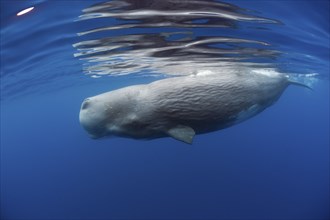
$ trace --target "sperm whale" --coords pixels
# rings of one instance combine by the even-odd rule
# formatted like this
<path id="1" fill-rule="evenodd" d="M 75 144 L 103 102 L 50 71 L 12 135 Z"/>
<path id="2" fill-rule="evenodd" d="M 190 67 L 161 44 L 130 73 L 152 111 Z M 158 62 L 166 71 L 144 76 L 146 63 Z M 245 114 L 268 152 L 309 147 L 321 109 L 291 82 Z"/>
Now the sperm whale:
<path id="1" fill-rule="evenodd" d="M 129 86 L 87 98 L 82 102 L 79 118 L 82 126 L 92 138 L 100 138 L 106 136 L 118 136 L 139 139 L 151 139 L 169 136 L 180 141 L 191 144 L 195 135 L 223 129 L 241 122 L 258 114 L 277 101 L 286 88 L 291 84 L 296 84 L 309 87 L 307 76 L 295 77 L 270 69 L 264 69 L 246 70 L 238 69 L 236 70 L 216 72 L 205 70 L 189 76 L 174 77 L 163 79 L 147 84 Z"/>

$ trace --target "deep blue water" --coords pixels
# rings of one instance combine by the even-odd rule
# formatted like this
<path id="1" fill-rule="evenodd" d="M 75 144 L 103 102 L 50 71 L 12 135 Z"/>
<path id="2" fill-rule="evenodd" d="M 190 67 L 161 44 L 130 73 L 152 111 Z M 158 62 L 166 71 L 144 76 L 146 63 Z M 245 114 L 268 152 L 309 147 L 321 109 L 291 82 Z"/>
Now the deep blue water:
<path id="1" fill-rule="evenodd" d="M 104 31 L 80 36 L 76 34 L 98 28 L 118 25 L 115 19 L 106 18 L 79 20 L 83 10 L 100 1 L 20 1 L 1 0 L 1 219 L 243 219 L 303 219 L 324 220 L 329 219 L 329 11 L 329 1 L 225 1 L 246 10 L 246 14 L 267 18 L 277 23 L 265 23 L 236 21 L 227 27 L 191 28 L 174 28 L 162 27 L 155 29 L 145 27 L 140 29 L 128 28 L 116 31 Z M 300 87 L 290 86 L 276 104 L 255 117 L 233 127 L 208 134 L 198 135 L 191 146 L 168 138 L 145 141 L 120 138 L 93 140 L 89 138 L 79 124 L 78 116 L 81 103 L 86 97 L 129 85 L 153 81 L 164 74 L 154 74 L 150 69 L 136 68 L 134 73 L 122 76 L 110 76 L 92 77 L 87 68 L 105 64 L 77 58 L 78 48 L 72 45 L 89 40 L 143 33 L 175 32 L 189 31 L 196 35 L 205 37 L 220 36 L 268 43 L 267 48 L 254 43 L 238 46 L 237 41 L 223 47 L 232 51 L 239 48 L 238 54 L 247 53 L 236 65 L 247 63 L 272 65 L 284 72 L 308 74 L 319 73 L 319 80 L 312 91 Z M 34 5 L 34 10 L 23 16 L 17 17 L 16 12 Z M 177 53 L 168 54 L 177 60 Z M 210 55 L 210 51 L 203 51 L 205 55 Z M 118 44 L 125 42 L 119 37 Z M 131 51 L 124 47 L 123 52 Z M 133 63 L 123 63 L 128 66 Z"/>

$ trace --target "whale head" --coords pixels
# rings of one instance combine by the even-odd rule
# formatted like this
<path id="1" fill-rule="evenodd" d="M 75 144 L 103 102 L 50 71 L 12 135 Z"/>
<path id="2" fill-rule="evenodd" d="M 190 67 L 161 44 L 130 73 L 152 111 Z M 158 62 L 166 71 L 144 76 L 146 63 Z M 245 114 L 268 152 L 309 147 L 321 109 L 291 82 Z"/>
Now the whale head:
<path id="1" fill-rule="evenodd" d="M 98 97 L 89 97 L 91 98 L 86 98 L 83 102 L 81 106 L 79 117 L 80 123 L 82 126 L 87 132 L 91 138 L 95 139 L 100 138 L 107 135 L 107 129 L 106 127 L 108 119 L 106 112 L 107 110 L 103 103 L 100 101 Z"/>
<path id="2" fill-rule="evenodd" d="M 133 97 L 138 93 L 135 92 L 133 96 L 127 89 L 121 89 L 119 90 L 113 91 L 105 93 L 95 96 L 87 98 L 82 103 L 79 116 L 80 123 L 90 136 L 91 138 L 95 139 L 100 138 L 106 136 L 117 135 L 124 135 L 128 132 L 126 127 L 135 119 L 135 115 L 133 111 L 135 102 Z"/>

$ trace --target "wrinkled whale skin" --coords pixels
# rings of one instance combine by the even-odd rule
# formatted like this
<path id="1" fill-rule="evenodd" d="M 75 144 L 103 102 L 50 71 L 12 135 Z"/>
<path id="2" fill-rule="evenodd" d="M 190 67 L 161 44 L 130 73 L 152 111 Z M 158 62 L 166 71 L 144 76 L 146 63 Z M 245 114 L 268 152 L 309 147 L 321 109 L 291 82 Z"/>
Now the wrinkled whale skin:
<path id="1" fill-rule="evenodd" d="M 82 105 L 80 113 L 80 123 L 93 139 L 109 135 L 113 135 L 141 139 L 149 139 L 170 136 L 176 139 L 190 144 L 195 134 L 211 132 L 231 126 L 252 117 L 271 105 L 279 98 L 286 87 L 290 84 L 285 74 L 275 72 L 264 74 L 252 71 L 247 73 L 239 71 L 219 74 L 199 74 L 188 76 L 168 78 L 156 81 L 149 84 L 137 85 L 122 88 L 85 99 Z"/>

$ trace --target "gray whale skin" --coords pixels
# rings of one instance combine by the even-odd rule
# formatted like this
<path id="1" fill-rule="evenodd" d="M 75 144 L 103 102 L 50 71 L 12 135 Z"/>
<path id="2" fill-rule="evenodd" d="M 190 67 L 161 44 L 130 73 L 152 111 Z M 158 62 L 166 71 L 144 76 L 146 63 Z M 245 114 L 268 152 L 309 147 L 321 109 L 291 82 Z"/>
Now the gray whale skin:
<path id="1" fill-rule="evenodd" d="M 183 142 L 191 144 L 195 134 L 211 132 L 231 126 L 254 116 L 273 104 L 281 95 L 289 84 L 299 84 L 308 87 L 302 83 L 291 81 L 288 75 L 274 71 L 266 70 L 245 71 L 232 71 L 217 73 L 206 71 L 189 76 L 176 77 L 159 80 L 151 83 L 126 87 L 85 99 L 82 104 L 79 117 L 81 124 L 93 139 L 111 135 L 139 139 L 151 139 L 169 136 Z"/>

